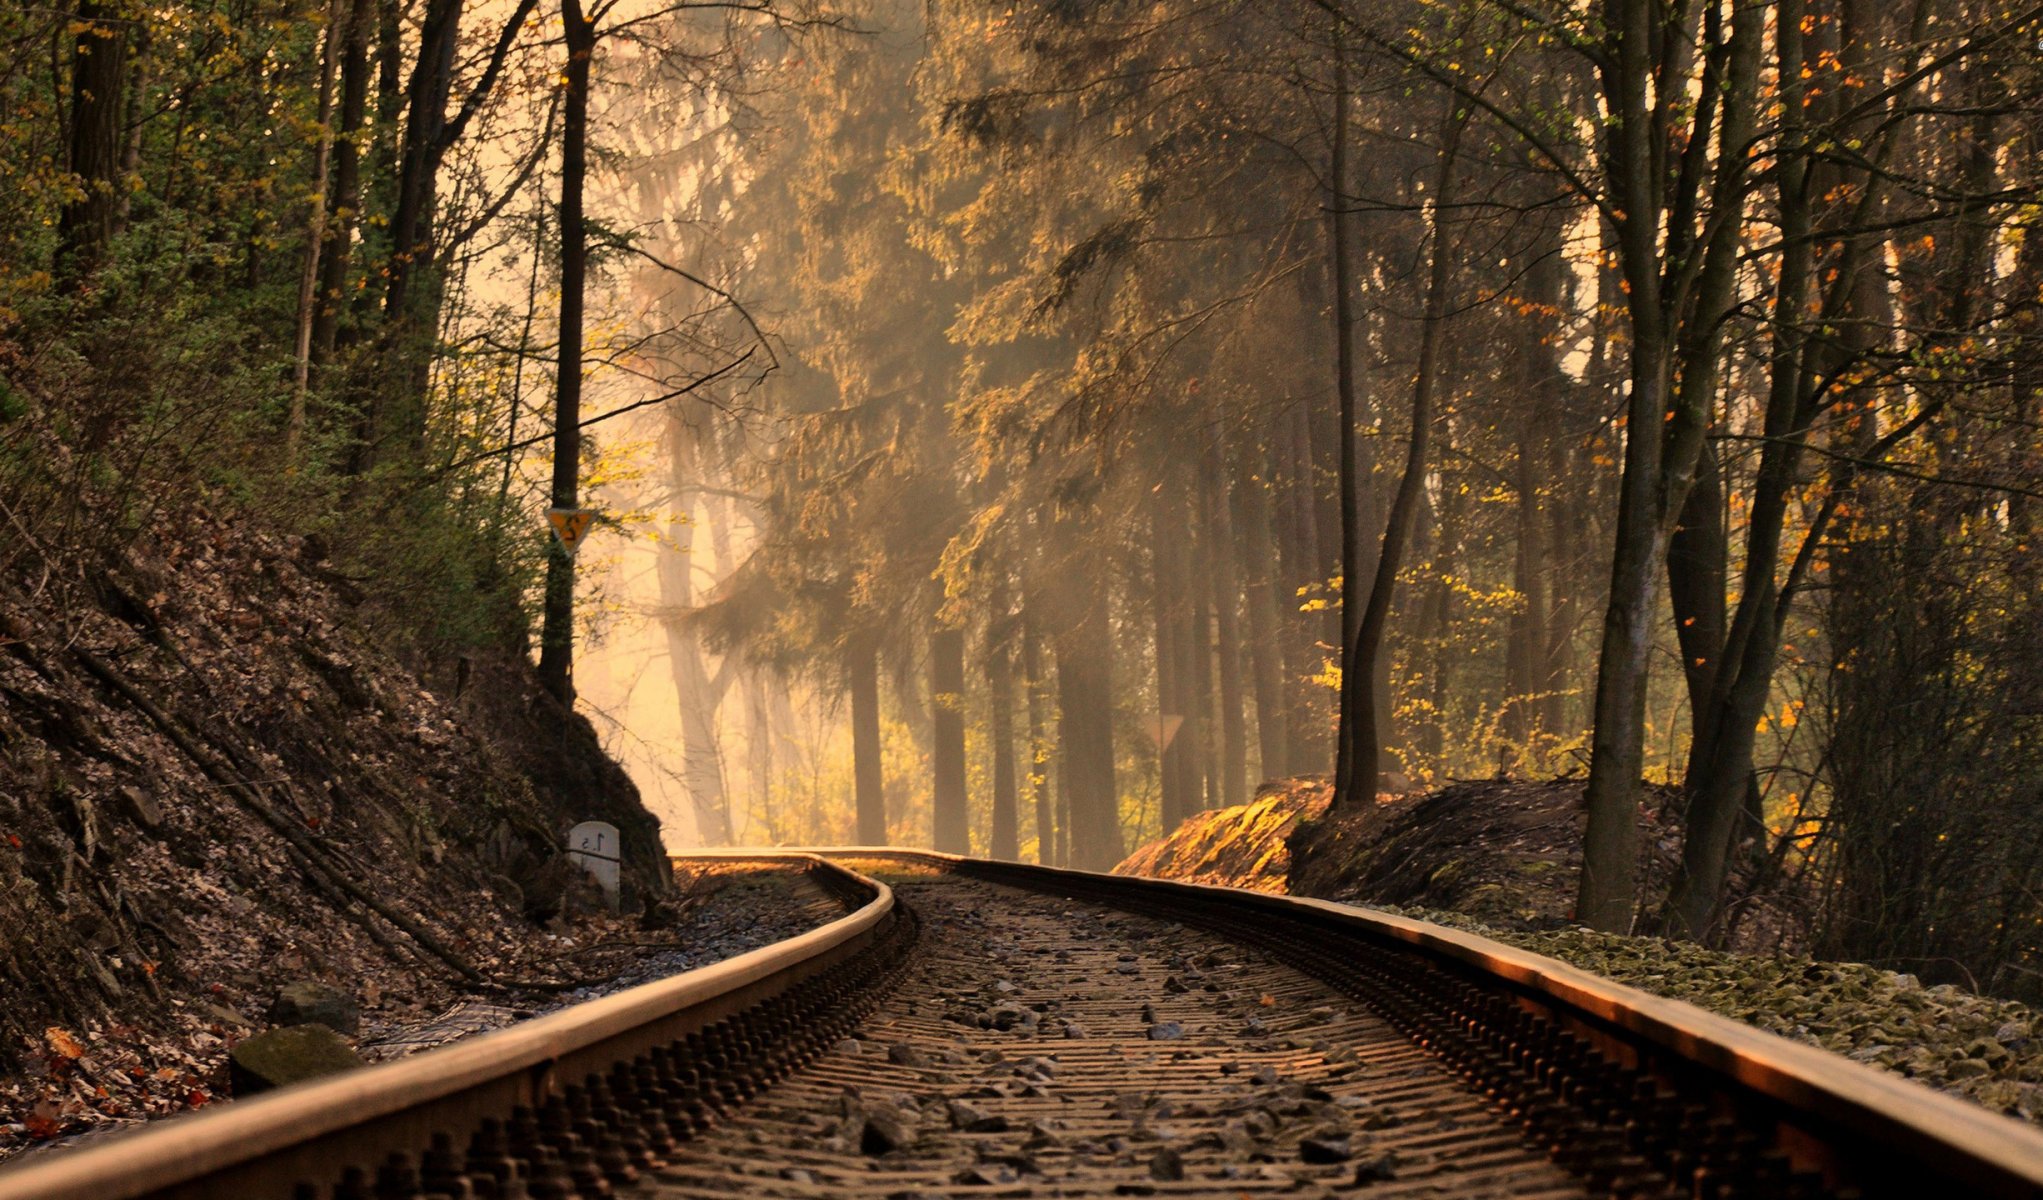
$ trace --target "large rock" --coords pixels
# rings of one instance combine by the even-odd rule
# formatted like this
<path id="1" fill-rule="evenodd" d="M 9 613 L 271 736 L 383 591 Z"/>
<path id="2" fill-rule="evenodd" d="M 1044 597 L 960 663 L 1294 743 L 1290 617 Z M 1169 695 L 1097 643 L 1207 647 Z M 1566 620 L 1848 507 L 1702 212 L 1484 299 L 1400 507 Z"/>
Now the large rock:
<path id="1" fill-rule="evenodd" d="M 133 786 L 123 785 L 116 790 L 116 795 L 124 812 L 138 825 L 153 831 L 162 825 L 163 815 L 160 805 L 149 793 Z"/>
<path id="2" fill-rule="evenodd" d="M 899 1110 L 880 1107 L 875 1107 L 865 1112 L 860 1148 L 866 1155 L 877 1157 L 903 1149 L 914 1140 L 915 1128 Z"/>
<path id="3" fill-rule="evenodd" d="M 270 1030 L 239 1042 L 229 1054 L 231 1090 L 235 1096 L 247 1096 L 299 1082 L 352 1069 L 364 1065 L 346 1040 L 331 1028 L 320 1024 L 302 1024 Z"/>
<path id="4" fill-rule="evenodd" d="M 323 1025 L 349 1037 L 355 1037 L 360 1031 L 359 1005 L 352 995 L 328 984 L 307 980 L 288 984 L 277 993 L 269 1009 L 268 1020 L 273 1026 L 289 1026 L 311 1024 Z"/>

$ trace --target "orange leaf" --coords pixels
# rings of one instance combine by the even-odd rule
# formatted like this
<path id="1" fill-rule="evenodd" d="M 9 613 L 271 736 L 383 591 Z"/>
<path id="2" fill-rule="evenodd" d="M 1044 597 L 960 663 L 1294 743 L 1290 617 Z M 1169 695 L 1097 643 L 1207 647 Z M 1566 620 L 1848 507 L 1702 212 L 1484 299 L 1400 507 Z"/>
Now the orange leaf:
<path id="1" fill-rule="evenodd" d="M 61 1126 L 57 1121 L 40 1113 L 31 1113 L 24 1118 L 23 1125 L 31 1137 L 37 1140 L 48 1140 L 57 1136 L 61 1131 Z"/>
<path id="2" fill-rule="evenodd" d="M 74 1037 L 61 1027 L 51 1026 L 46 1029 L 45 1038 L 53 1052 L 65 1058 L 74 1060 L 83 1057 L 86 1052 L 85 1047 Z"/>

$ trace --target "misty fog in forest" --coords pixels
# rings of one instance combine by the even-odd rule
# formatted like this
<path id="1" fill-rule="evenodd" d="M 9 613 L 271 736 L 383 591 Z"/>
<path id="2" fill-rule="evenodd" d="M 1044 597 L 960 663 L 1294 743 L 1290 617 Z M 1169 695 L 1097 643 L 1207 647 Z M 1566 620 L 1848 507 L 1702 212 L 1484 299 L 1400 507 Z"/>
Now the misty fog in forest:
<path id="1" fill-rule="evenodd" d="M 1338 772 L 1338 796 L 1491 776 L 1589 776 L 1591 861 L 1626 860 L 1638 779 L 1698 796 L 1668 921 L 1700 930 L 1716 921 L 1726 881 L 1806 873 L 1857 919 L 2027 786 L 2017 766 L 1961 809 L 1897 811 L 1897 783 L 1955 771 L 1986 712 L 2015 712 L 2033 636 L 1989 678 L 1964 665 L 2020 636 L 2033 514 L 2036 243 L 2017 204 L 2031 166 L 1985 148 L 2031 129 L 2034 63 L 1990 50 L 2002 27 L 1951 12 L 1911 29 L 1863 4 L 1812 14 L 1793 43 L 1753 11 L 1702 30 L 1711 57 L 1677 65 L 1721 103 L 1653 114 L 1674 147 L 1657 249 L 1627 243 L 1621 137 L 1596 128 L 1613 99 L 1560 27 L 1477 4 L 1376 12 L 1337 6 L 874 3 L 801 11 L 684 13 L 597 58 L 590 389 L 614 407 L 725 369 L 714 385 L 591 432 L 588 481 L 607 522 L 583 559 L 576 692 L 663 815 L 671 844 L 895 842 L 1103 867 L 1199 810 L 1244 802 L 1261 780 Z M 1896 742 L 1878 699 L 1905 687 L 1945 689 L 1920 737 Z M 1783 117 L 1778 62 L 1805 59 L 1830 74 Z M 1634 904 L 1629 868 L 1596 898 L 1585 881 L 1585 919 L 1614 922 Z M 1641 460 L 1623 434 L 1635 414 L 1663 412 L 1667 445 Z M 525 295 L 530 253 L 506 242 L 490 263 L 509 295 Z M 1785 157 L 1798 142 L 1867 147 L 1875 159 Z M 1883 643 L 1894 614 L 1921 612 L 1924 642 Z M 1915 850 L 1872 850 L 1852 833 L 1901 827 Z"/>
<path id="2" fill-rule="evenodd" d="M 1106 870 L 1200 814 L 1279 794 L 1353 821 L 1462 780 L 1525 783 L 1567 824 L 1565 921 L 1723 942 L 1745 921 L 1819 952 L 2035 988 L 2043 914 L 2043 645 L 2035 537 L 2043 471 L 2043 237 L 2037 236 L 2043 69 L 2037 15 L 1972 0 L 1530 4 L 1499 0 L 225 0 L 156 6 L 96 0 L 71 9 L 0 8 L 0 487 L 23 564 L 145 544 L 151 522 L 195 502 L 279 535 L 448 705 L 482 709 L 530 683 L 536 771 L 591 725 L 657 814 L 666 846 L 894 844 Z M 131 608 L 80 559 L 16 590 L 57 612 L 85 595 L 120 622 Z"/>
<path id="3" fill-rule="evenodd" d="M 623 405 L 657 380 L 740 360 L 739 381 L 610 424 L 591 436 L 594 504 L 619 524 L 584 550 L 580 611 L 597 615 L 576 663 L 576 691 L 665 817 L 673 845 L 859 841 L 853 741 L 861 705 L 874 706 L 888 841 L 994 849 L 993 805 L 1017 803 L 1017 849 L 1061 859 L 1060 704 L 1088 705 L 1077 749 L 1112 771 L 1112 823 L 1081 833 L 1079 853 L 1101 867 L 1193 810 L 1242 802 L 1256 780 L 1331 770 L 1340 667 L 1342 558 L 1326 130 L 1334 88 L 1379 123 L 1349 169 L 1371 195 L 1357 308 L 1362 524 L 1380 529 L 1394 496 L 1414 336 L 1421 324 L 1435 114 L 1334 78 L 1328 25 L 1249 10 L 1118 24 L 1112 37 L 1056 14 L 879 2 L 789 30 L 712 17 L 652 50 L 613 51 L 597 94 L 601 225 L 631 239 L 606 259 L 591 304 L 612 360 L 590 378 Z M 1550 768 L 1580 754 L 1587 716 L 1580 665 L 1598 608 L 1600 481 L 1571 463 L 1611 462 L 1606 411 L 1614 367 L 1591 320 L 1559 307 L 1595 305 L 1595 225 L 1544 198 L 1528 164 L 1500 163 L 1480 187 L 1523 212 L 1466 236 L 1556 319 L 1527 323 L 1528 298 L 1469 298 L 1458 336 L 1512 339 L 1454 367 L 1469 391 L 1466 439 L 1424 481 L 1411 578 L 1377 673 L 1391 781 Z M 965 833 L 932 827 L 936 747 L 963 727 Z M 1527 379 L 1522 411 L 1489 412 L 1473 390 L 1485 374 Z M 1652 718 L 1656 760 L 1685 721 L 1671 685 Z M 670 60 L 678 44 L 722 56 L 713 83 Z M 1227 47 L 1254 68 L 1186 69 Z M 1108 69 L 1120 81 L 1087 88 L 1080 76 Z M 503 273 L 522 292 L 516 247 Z"/>

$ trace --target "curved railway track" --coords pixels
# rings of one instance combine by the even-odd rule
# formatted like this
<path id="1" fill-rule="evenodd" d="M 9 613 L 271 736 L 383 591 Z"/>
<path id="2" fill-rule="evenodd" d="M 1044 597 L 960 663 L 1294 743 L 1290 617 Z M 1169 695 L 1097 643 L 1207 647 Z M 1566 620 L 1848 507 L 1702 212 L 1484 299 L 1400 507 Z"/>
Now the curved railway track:
<path id="1" fill-rule="evenodd" d="M 142 1197 L 571 1200 L 575 1197 L 1297 1195 L 1721 1198 L 2043 1196 L 2043 1133 L 1902 1080 L 1462 932 L 1324 902 L 905 851 L 841 850 L 696 857 L 783 861 L 807 871 L 845 905 L 846 916 L 789 941 L 411 1058 L 290 1089 L 0 1170 L 0 1200 L 128 1200 Z"/>

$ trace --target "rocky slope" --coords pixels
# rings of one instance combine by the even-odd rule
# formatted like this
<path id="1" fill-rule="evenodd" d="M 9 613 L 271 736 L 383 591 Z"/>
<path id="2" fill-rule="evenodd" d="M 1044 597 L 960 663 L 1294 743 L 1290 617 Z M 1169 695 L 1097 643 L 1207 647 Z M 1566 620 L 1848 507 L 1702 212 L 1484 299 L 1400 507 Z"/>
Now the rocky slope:
<path id="1" fill-rule="evenodd" d="M 587 726 L 537 690 L 521 657 L 472 657 L 446 668 L 433 687 L 377 644 L 359 616 L 364 593 L 304 542 L 268 535 L 191 506 L 165 511 L 131 548 L 65 556 L 18 553 L 0 577 L 0 1073 L 0 1143 L 43 1137 L 99 1118 L 160 1112 L 207 1102 L 218 1092 L 220 1048 L 261 1019 L 271 993 L 287 979 L 327 980 L 360 997 L 367 1016 L 426 1014 L 458 992 L 548 976 L 564 944 L 541 930 L 585 886 L 558 852 L 568 826 L 587 817 L 616 823 L 627 841 L 626 894 L 634 925 L 668 890 L 655 822 Z"/>

